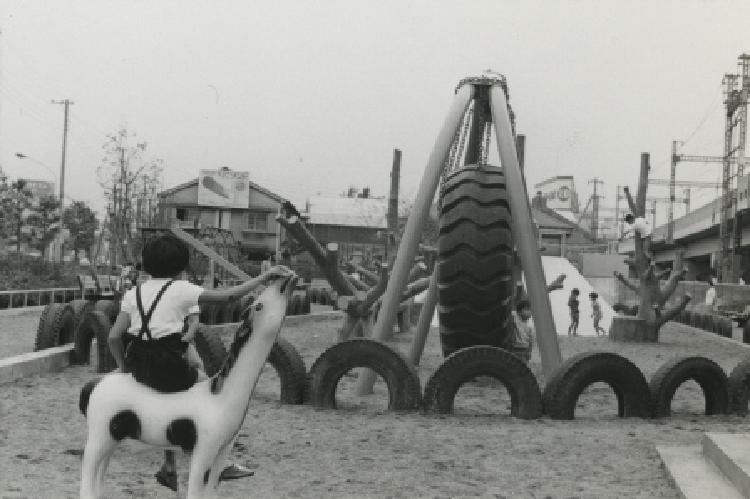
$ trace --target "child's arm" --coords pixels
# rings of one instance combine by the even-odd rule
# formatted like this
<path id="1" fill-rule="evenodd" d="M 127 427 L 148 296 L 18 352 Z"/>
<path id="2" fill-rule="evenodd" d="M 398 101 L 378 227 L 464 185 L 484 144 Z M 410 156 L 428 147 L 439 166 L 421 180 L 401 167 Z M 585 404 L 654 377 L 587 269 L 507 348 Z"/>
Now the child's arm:
<path id="1" fill-rule="evenodd" d="M 110 351 L 121 372 L 126 372 L 124 357 L 124 352 L 122 336 L 127 330 L 130 325 L 130 318 L 128 314 L 124 312 L 120 312 L 115 322 L 110 331 L 108 339 L 108 343 Z"/>
<path id="2" fill-rule="evenodd" d="M 242 297 L 271 278 L 277 276 L 284 276 L 292 273 L 289 269 L 283 266 L 277 266 L 253 279 L 227 289 L 217 290 L 210 289 L 202 291 L 197 302 L 202 303 L 208 303 L 225 302 Z"/>
<path id="3" fill-rule="evenodd" d="M 183 334 L 182 339 L 185 342 L 191 343 L 194 341 L 195 335 L 199 325 L 199 314 L 194 313 L 187 316 L 186 321 L 188 326 L 187 331 Z"/>

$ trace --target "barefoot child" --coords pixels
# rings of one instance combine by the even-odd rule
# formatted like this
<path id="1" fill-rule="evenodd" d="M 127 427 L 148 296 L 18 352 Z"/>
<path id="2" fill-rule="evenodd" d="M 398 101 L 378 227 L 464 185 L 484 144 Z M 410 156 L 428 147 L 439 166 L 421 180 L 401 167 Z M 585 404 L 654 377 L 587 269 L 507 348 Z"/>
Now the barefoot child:
<path id="1" fill-rule="evenodd" d="M 606 332 L 600 325 L 600 321 L 602 317 L 601 307 L 598 301 L 598 294 L 592 291 L 589 295 L 591 302 L 593 323 L 597 337 L 601 333 L 606 336 Z"/>
<path id="2" fill-rule="evenodd" d="M 197 353 L 185 339 L 183 332 L 194 334 L 197 318 L 194 313 L 199 304 L 227 302 L 242 297 L 261 284 L 276 276 L 288 275 L 289 270 L 282 267 L 273 268 L 260 276 L 228 289 L 208 290 L 178 278 L 189 266 L 189 249 L 182 241 L 171 235 L 162 235 L 149 240 L 143 248 L 143 268 L 153 278 L 127 291 L 123 296 L 120 313 L 111 329 L 108 344 L 120 372 L 132 372 L 136 380 L 162 392 L 168 393 L 187 389 L 200 379 L 205 379 L 206 375 L 196 368 Z M 158 483 L 177 491 L 177 483 L 173 451 L 165 451 L 165 464 L 156 475 Z M 248 476 L 253 473 L 231 464 L 222 474 L 224 479 Z M 193 316 L 190 320 L 191 325 L 185 330 L 186 318 L 189 314 Z"/>
<path id="3" fill-rule="evenodd" d="M 526 300 L 520 300 L 516 306 L 516 311 L 512 312 L 515 325 L 512 352 L 520 357 L 527 363 L 530 361 L 533 345 L 535 333 L 534 329 L 530 322 L 532 313 L 531 312 L 530 303 Z"/>
<path id="4" fill-rule="evenodd" d="M 568 304 L 571 320 L 568 331 L 568 335 L 577 336 L 577 330 L 579 323 L 579 302 L 578 297 L 580 292 L 577 288 L 573 288 L 569 297 Z"/>

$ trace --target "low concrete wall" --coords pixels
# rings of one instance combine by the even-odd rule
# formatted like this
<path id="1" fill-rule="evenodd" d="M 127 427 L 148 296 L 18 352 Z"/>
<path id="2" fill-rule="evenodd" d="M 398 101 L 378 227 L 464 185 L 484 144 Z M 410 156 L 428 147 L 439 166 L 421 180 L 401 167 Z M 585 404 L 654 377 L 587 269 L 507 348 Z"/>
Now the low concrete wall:
<path id="1" fill-rule="evenodd" d="M 738 311 L 744 311 L 747 306 L 750 305 L 750 285 L 728 284 L 716 284 L 717 305 L 720 309 Z M 702 281 L 684 281 L 679 283 L 675 292 L 669 299 L 668 304 L 672 304 L 679 300 L 684 294 L 689 294 L 692 296 L 691 307 L 704 303 L 708 284 Z M 635 292 L 625 287 L 619 280 L 616 284 L 616 289 L 614 303 L 623 303 L 629 305 L 635 305 L 639 303 L 639 298 Z M 630 281 L 637 285 L 637 280 L 631 279 Z"/>
<path id="2" fill-rule="evenodd" d="M 16 379 L 32 375 L 49 372 L 56 372 L 60 371 L 71 364 L 74 346 L 71 344 L 61 346 L 1 359 L 0 360 L 0 383 L 6 383 Z"/>
<path id="3" fill-rule="evenodd" d="M 285 326 L 294 326 L 305 323 L 326 321 L 328 320 L 343 319 L 345 313 L 341 311 L 330 311 L 328 312 L 320 312 L 311 314 L 291 316 L 286 316 L 283 323 L 282 328 Z M 237 322 L 235 323 L 228 323 L 216 325 L 206 325 L 205 328 L 223 337 L 232 336 L 241 323 Z"/>

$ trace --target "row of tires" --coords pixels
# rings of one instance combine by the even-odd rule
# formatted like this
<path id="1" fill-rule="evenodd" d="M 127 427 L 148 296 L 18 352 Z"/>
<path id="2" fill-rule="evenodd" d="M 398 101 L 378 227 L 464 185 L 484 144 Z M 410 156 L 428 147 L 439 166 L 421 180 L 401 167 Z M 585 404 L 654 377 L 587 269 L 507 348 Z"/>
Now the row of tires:
<path id="1" fill-rule="evenodd" d="M 701 329 L 726 337 L 732 338 L 733 323 L 731 318 L 695 310 L 685 309 L 677 316 L 675 320 L 680 323 Z"/>

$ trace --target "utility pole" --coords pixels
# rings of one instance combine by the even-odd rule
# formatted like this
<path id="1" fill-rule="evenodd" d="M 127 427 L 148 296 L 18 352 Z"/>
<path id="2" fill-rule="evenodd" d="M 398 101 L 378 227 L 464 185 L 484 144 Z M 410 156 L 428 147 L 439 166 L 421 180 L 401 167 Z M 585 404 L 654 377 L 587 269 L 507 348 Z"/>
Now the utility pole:
<path id="1" fill-rule="evenodd" d="M 391 242 L 394 248 L 398 247 L 397 241 L 398 225 L 398 203 L 400 176 L 401 156 L 402 153 L 400 149 L 394 149 L 393 156 L 393 160 L 391 174 L 391 182 L 387 218 L 386 251 L 386 261 L 390 258 Z"/>
<path id="2" fill-rule="evenodd" d="M 620 212 L 619 205 L 620 207 L 620 199 L 621 185 L 616 185 L 615 208 L 615 220 L 616 236 L 619 241 L 621 236 Z"/>
<path id="3" fill-rule="evenodd" d="M 62 146 L 61 163 L 59 181 L 59 201 L 60 223 L 60 228 L 63 228 L 64 187 L 65 181 L 65 171 L 68 129 L 69 129 L 69 106 L 75 103 L 67 98 L 61 101 L 52 100 L 52 104 L 62 104 L 64 107 L 64 121 Z M 61 232 L 60 237 L 60 261 L 63 261 L 64 255 L 64 238 Z"/>
<path id="4" fill-rule="evenodd" d="M 598 239 L 599 219 L 599 200 L 600 196 L 598 194 L 598 184 L 603 184 L 605 183 L 596 177 L 588 182 L 593 183 L 594 187 L 592 198 L 592 221 L 591 230 L 594 240 Z"/>

